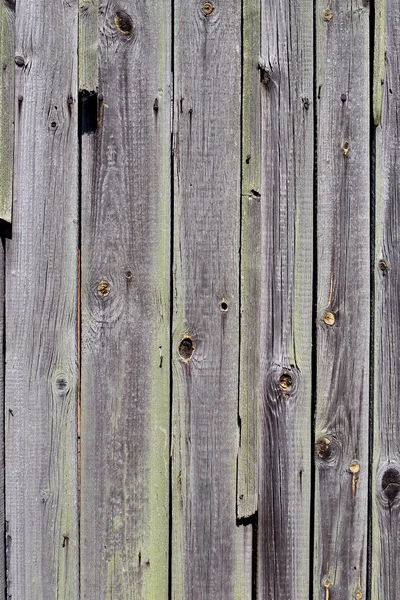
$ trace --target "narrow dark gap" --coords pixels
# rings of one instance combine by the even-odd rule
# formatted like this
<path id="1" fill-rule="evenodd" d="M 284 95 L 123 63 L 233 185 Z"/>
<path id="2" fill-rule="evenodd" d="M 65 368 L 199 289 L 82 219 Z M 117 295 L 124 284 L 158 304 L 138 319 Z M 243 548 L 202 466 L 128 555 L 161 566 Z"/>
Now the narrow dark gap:
<path id="1" fill-rule="evenodd" d="M 7 417 L 6 412 L 6 388 L 5 390 L 6 374 L 6 253 L 7 239 L 11 239 L 11 224 L 1 221 L 1 238 L 3 258 L 3 274 L 2 272 L 3 281 L 1 293 L 3 294 L 2 311 L 3 330 L 2 333 L 3 337 L 2 342 L 3 355 L 2 360 L 2 380 L 3 384 L 2 393 L 2 408 L 3 414 L 2 433 L 1 456 L 1 460 L 3 468 L 3 488 L 2 509 L 4 517 L 3 526 L 4 553 L 3 557 L 4 573 L 4 589 L 5 597 L 8 598 L 8 588 L 9 552 L 9 544 L 10 540 L 8 532 L 8 526 L 6 510 L 6 473 L 5 450 L 6 422 Z"/>
<path id="2" fill-rule="evenodd" d="M 252 585 L 251 596 L 252 600 L 257 600 L 258 576 L 258 511 L 253 515 L 252 522 L 253 527 L 252 532 Z"/>
<path id="3" fill-rule="evenodd" d="M 240 408 L 241 356 L 242 350 L 241 337 L 242 325 L 241 321 L 242 307 L 242 254 L 243 222 L 243 165 L 243 103 L 244 81 L 244 50 L 243 46 L 244 38 L 244 4 L 242 1 L 241 6 L 241 39 L 240 50 L 241 54 L 240 59 L 241 63 L 240 82 L 240 145 L 239 154 L 240 158 L 239 171 L 240 190 L 239 203 L 239 257 L 238 274 L 239 278 L 238 285 L 238 304 L 239 308 L 238 325 L 238 364 L 237 393 L 237 423 L 239 434 L 239 447 L 241 444 L 241 425 Z M 239 474 L 239 453 L 238 451 L 236 462 L 236 519 L 238 516 L 238 496 Z"/>
<path id="4" fill-rule="evenodd" d="M 169 477 L 168 496 L 169 514 L 168 537 L 168 599 L 172 600 L 173 592 L 172 586 L 173 534 L 173 508 L 172 487 L 173 483 L 172 479 L 173 475 L 172 453 L 173 419 L 173 370 L 172 366 L 173 348 L 173 319 L 174 315 L 173 294 L 174 240 L 174 194 L 175 190 L 174 181 L 174 155 L 173 151 L 174 137 L 174 108 L 175 86 L 174 76 L 175 30 L 175 1 L 171 0 L 171 28 L 170 32 L 171 44 L 170 86 L 171 114 L 170 124 L 171 128 L 170 135 L 170 236 L 170 270 L 169 293 L 170 312 L 169 321 Z"/>
<path id="5" fill-rule="evenodd" d="M 77 448 L 77 504 L 78 520 L 77 531 L 78 541 L 77 545 L 78 563 L 78 597 L 81 598 L 81 527 L 80 518 L 81 496 L 81 465 L 80 461 L 81 453 L 80 424 L 81 400 L 81 249 L 82 227 L 82 144 L 83 122 L 82 95 L 79 91 L 77 86 L 75 93 L 77 94 L 78 114 L 78 195 L 78 205 L 77 209 L 78 215 L 78 241 L 77 272 Z M 78 53 L 78 64 L 79 62 L 79 51 Z"/>
<path id="6" fill-rule="evenodd" d="M 313 190 L 313 267 L 312 282 L 313 290 L 312 294 L 313 298 L 312 305 L 312 339 L 311 362 L 311 426 L 310 435 L 311 443 L 310 462 L 311 466 L 310 491 L 310 512 L 309 565 L 309 596 L 310 600 L 314 597 L 314 548 L 315 526 L 315 484 L 316 480 L 315 459 L 315 425 L 317 402 L 317 304 L 318 282 L 318 229 L 317 225 L 318 207 L 318 157 L 317 153 L 318 131 L 318 114 L 317 105 L 319 98 L 319 92 L 317 95 L 317 60 L 316 27 L 316 0 L 314 0 L 313 7 L 313 97 L 314 155 Z"/>
<path id="7" fill-rule="evenodd" d="M 245 527 L 252 526 L 252 545 L 251 588 L 251 600 L 257 600 L 258 568 L 258 511 L 248 517 L 238 518 L 236 520 L 236 524 L 239 528 L 241 526 Z"/>
<path id="8" fill-rule="evenodd" d="M 370 358 L 369 416 L 368 472 L 368 503 L 367 513 L 368 517 L 367 528 L 367 566 L 366 599 L 371 600 L 372 558 L 372 508 L 373 490 L 372 486 L 373 470 L 374 421 L 374 358 L 375 296 L 375 213 L 376 195 L 375 191 L 376 179 L 375 173 L 376 163 L 376 130 L 373 117 L 373 94 L 374 72 L 373 74 L 375 35 L 375 3 L 372 3 L 370 15 Z"/>

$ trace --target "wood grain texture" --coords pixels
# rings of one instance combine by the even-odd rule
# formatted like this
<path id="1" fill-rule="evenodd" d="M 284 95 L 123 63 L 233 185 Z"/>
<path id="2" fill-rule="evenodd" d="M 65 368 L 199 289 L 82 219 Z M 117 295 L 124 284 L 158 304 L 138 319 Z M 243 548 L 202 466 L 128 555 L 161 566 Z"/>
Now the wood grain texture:
<path id="1" fill-rule="evenodd" d="M 240 188 L 240 114 L 241 6 L 238 0 L 222 0 L 215 4 L 179 0 L 175 2 L 174 63 L 174 224 L 173 357 L 172 487 L 173 503 L 172 528 L 172 597 L 176 600 L 205 600 L 245 598 L 243 538 L 243 526 L 236 527 L 236 483 L 238 440 L 239 291 Z"/>
<path id="2" fill-rule="evenodd" d="M 8 557 L 9 543 L 5 511 L 5 466 L 4 419 L 4 398 L 5 370 L 4 343 L 0 355 L 0 396 L 1 400 L 0 421 L 0 431 L 2 432 L 0 436 L 0 483 L 1 487 L 0 494 L 0 554 L 1 558 L 0 563 L 0 600 L 6 600 L 6 576 Z M 5 286 L 5 255 L 4 253 L 5 239 L 3 234 L 0 245 L 0 296 L 3 300 L 0 305 L 0 338 L 4 341 L 5 325 L 5 306 L 4 302 Z"/>
<path id="3" fill-rule="evenodd" d="M 2 73 L 0 92 L 0 218 L 11 223 L 12 213 L 13 171 L 14 114 L 14 55 L 15 33 L 15 0 L 2 0 L 0 6 L 0 62 Z"/>
<path id="4" fill-rule="evenodd" d="M 80 50 L 82 102 L 82 267 L 81 518 L 81 597 L 89 599 L 167 599 L 168 543 L 169 404 L 169 355 L 170 111 L 170 6 L 161 0 L 108 2 L 100 0 L 97 13 L 91 6 L 91 16 L 98 22 L 97 42 L 94 38 L 95 25 L 81 26 Z M 91 49 L 98 46 L 98 57 Z"/>
<path id="5" fill-rule="evenodd" d="M 384 83 L 385 61 L 385 8 L 386 0 L 375 0 L 373 5 L 374 15 L 374 23 L 375 27 L 374 36 L 373 78 L 373 119 L 375 125 L 379 125 L 381 117 L 383 87 Z"/>
<path id="6" fill-rule="evenodd" d="M 313 126 L 313 4 L 310 0 L 273 3 L 263 0 L 261 4 L 261 49 L 260 74 L 262 89 L 261 121 L 262 125 L 261 195 L 262 246 L 261 323 L 261 377 L 262 393 L 260 423 L 258 543 L 258 598 L 263 599 L 309 599 L 310 505 L 311 481 L 311 449 L 310 438 L 312 409 L 311 388 L 313 197 L 313 159 L 314 149 Z"/>
<path id="7" fill-rule="evenodd" d="M 256 512 L 258 495 L 258 421 L 260 390 L 260 360 L 259 345 L 260 341 L 261 231 L 260 181 L 260 149 L 261 127 L 260 115 L 261 101 L 258 63 L 260 52 L 260 4 L 258 0 L 246 0 L 243 5 L 242 72 L 242 170 L 241 193 L 242 197 L 241 244 L 240 373 L 239 406 L 240 441 L 238 456 L 237 513 L 239 519 L 248 518 Z"/>
<path id="8" fill-rule="evenodd" d="M 12 235 L 6 245 L 6 322 L 5 426 L 7 550 L 7 597 L 16 600 L 46 600 L 79 598 L 78 579 L 78 548 L 76 430 L 77 379 L 77 292 L 78 204 L 77 71 L 77 6 L 75 2 L 55 2 L 49 4 L 43 0 L 26 1 L 16 7 L 16 89 L 13 220 Z"/>
<path id="9" fill-rule="evenodd" d="M 375 409 L 374 432 L 372 557 L 372 599 L 395 600 L 398 596 L 398 585 L 400 574 L 400 453 L 399 449 L 400 413 L 398 398 L 400 387 L 399 375 L 400 359 L 400 318 L 398 301 L 400 292 L 400 220 L 398 196 L 400 180 L 399 143 L 400 89 L 398 67 L 400 56 L 400 17 L 397 3 L 392 0 L 386 0 L 385 31 L 384 49 L 386 53 L 381 121 L 376 130 L 376 243 L 375 278 Z"/>
<path id="10" fill-rule="evenodd" d="M 323 0 L 318 0 L 316 8 L 317 56 L 318 173 L 317 224 L 318 243 L 317 350 L 316 467 L 315 514 L 314 598 L 328 600 L 332 598 L 364 598 L 366 594 L 368 466 L 370 315 L 370 144 L 369 3 L 359 0 L 348 4 L 335 0 L 328 4 Z"/>

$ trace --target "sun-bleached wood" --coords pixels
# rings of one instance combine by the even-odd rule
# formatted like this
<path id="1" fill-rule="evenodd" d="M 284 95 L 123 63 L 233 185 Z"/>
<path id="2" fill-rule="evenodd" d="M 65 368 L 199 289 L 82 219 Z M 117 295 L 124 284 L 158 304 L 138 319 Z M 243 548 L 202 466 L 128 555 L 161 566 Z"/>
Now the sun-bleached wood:
<path id="1" fill-rule="evenodd" d="M 376 131 L 376 240 L 374 268 L 375 288 L 375 368 L 373 474 L 372 497 L 372 598 L 394 600 L 398 597 L 398 585 L 400 574 L 400 496 L 400 456 L 399 447 L 400 425 L 399 395 L 400 387 L 399 375 L 400 361 L 400 316 L 398 306 L 400 290 L 400 220 L 398 198 L 400 179 L 399 150 L 400 128 L 399 124 L 400 106 L 400 89 L 398 67 L 400 56 L 400 17 L 397 3 L 392 0 L 377 3 L 384 21 L 379 28 L 385 33 L 381 46 L 376 45 L 375 51 L 384 53 L 385 57 L 376 56 L 375 65 L 384 60 L 384 72 L 375 74 L 379 79 L 376 84 L 382 89 L 381 112 Z"/>
<path id="2" fill-rule="evenodd" d="M 11 237 L 6 242 L 6 304 L 5 437 L 7 548 L 7 597 L 16 600 L 52 600 L 56 598 L 79 598 L 77 487 L 77 276 L 78 220 L 77 33 L 78 12 L 76 2 L 48 3 L 43 0 L 27 0 L 16 5 L 15 26 L 15 128 L 13 218 Z"/>
<path id="3" fill-rule="evenodd" d="M 161 1 L 82 2 L 80 6 L 80 55 L 81 125 L 82 237 L 81 489 L 81 594 L 86 599 L 148 599 L 166 600 L 168 595 L 168 544 L 169 402 L 170 158 L 170 4 Z"/>
<path id="4" fill-rule="evenodd" d="M 261 244 L 262 248 L 261 309 L 261 388 L 258 529 L 258 597 L 263 600 L 292 598 L 308 600 L 309 593 L 311 465 L 311 445 L 310 438 L 312 414 L 311 374 L 313 279 L 313 191 L 314 157 L 313 50 L 313 1 L 287 1 L 276 3 L 263 0 L 261 4 L 261 52 L 259 73 L 262 89 L 261 120 Z"/>
<path id="5" fill-rule="evenodd" d="M 370 134 L 371 112 L 370 89 L 370 2 L 357 0 L 349 5 L 338 0 L 318 0 L 316 5 L 317 115 L 317 268 L 318 278 L 317 301 L 317 333 L 315 457 L 316 461 L 314 579 L 314 598 L 365 598 L 367 569 L 368 447 L 369 443 L 370 291 Z"/>

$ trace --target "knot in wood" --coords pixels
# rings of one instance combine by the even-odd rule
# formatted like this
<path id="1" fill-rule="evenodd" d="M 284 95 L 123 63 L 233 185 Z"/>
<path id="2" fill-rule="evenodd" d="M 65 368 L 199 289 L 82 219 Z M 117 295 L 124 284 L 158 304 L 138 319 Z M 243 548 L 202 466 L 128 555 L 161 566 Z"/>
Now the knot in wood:
<path id="1" fill-rule="evenodd" d="M 379 262 L 379 268 L 383 273 L 387 272 L 388 268 L 388 264 L 386 260 L 382 259 Z"/>
<path id="2" fill-rule="evenodd" d="M 329 438 L 325 437 L 319 437 L 316 442 L 316 452 L 317 456 L 323 460 L 327 460 L 331 457 L 332 453 L 331 441 Z"/>
<path id="3" fill-rule="evenodd" d="M 399 493 L 400 489 L 400 474 L 398 470 L 393 468 L 389 468 L 384 474 L 382 478 L 382 490 L 389 503 L 393 502 Z"/>
<path id="4" fill-rule="evenodd" d="M 130 35 L 133 29 L 133 22 L 130 16 L 124 11 L 118 11 L 114 17 L 114 23 L 116 27 L 122 34 L 127 36 Z"/>
<path id="5" fill-rule="evenodd" d="M 56 387 L 58 391 L 63 392 L 67 389 L 68 385 L 66 378 L 62 376 L 59 376 L 56 380 Z"/>
<path id="6" fill-rule="evenodd" d="M 208 16 L 212 13 L 214 9 L 213 5 L 209 2 L 205 2 L 202 7 L 202 13 L 206 16 Z"/>
<path id="7" fill-rule="evenodd" d="M 324 12 L 324 20 L 325 22 L 329 22 L 331 21 L 333 17 L 333 12 L 329 9 Z"/>
<path id="8" fill-rule="evenodd" d="M 110 291 L 111 287 L 109 283 L 107 281 L 103 280 L 99 282 L 97 286 L 97 291 L 98 295 L 103 297 L 108 295 Z"/>
<path id="9" fill-rule="evenodd" d="M 328 311 L 327 310 L 324 314 L 323 319 L 324 323 L 330 326 L 333 326 L 335 322 L 335 316 L 332 312 Z"/>
<path id="10" fill-rule="evenodd" d="M 220 304 L 220 308 L 222 312 L 227 312 L 229 307 L 227 301 L 223 298 Z"/>
<path id="11" fill-rule="evenodd" d="M 349 467 L 349 469 L 352 474 L 356 474 L 359 473 L 360 469 L 360 466 L 358 462 L 354 461 L 352 461 Z"/>
<path id="12" fill-rule="evenodd" d="M 189 336 L 185 336 L 181 341 L 178 348 L 178 352 L 180 357 L 184 362 L 188 362 L 191 358 L 194 352 L 194 343 L 191 337 Z"/>
<path id="13" fill-rule="evenodd" d="M 284 372 L 279 378 L 279 383 L 280 387 L 284 390 L 289 390 L 292 386 L 293 380 L 292 382 L 292 377 L 286 372 Z"/>
<path id="14" fill-rule="evenodd" d="M 16 56 L 15 57 L 15 64 L 19 67 L 24 67 L 25 63 L 25 61 L 23 57 L 19 55 L 18 55 Z"/>

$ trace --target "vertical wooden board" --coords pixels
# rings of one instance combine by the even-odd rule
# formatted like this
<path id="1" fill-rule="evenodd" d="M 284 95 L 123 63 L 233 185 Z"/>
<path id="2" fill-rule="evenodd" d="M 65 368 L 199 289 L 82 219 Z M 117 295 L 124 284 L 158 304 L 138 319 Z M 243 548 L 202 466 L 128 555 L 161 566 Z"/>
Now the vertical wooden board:
<path id="1" fill-rule="evenodd" d="M 370 150 L 369 3 L 361 0 L 347 4 L 337 0 L 318 0 L 316 5 L 317 57 L 317 145 L 318 167 L 317 227 L 318 241 L 317 346 L 316 467 L 315 512 L 314 598 L 328 600 L 332 598 L 362 598 L 366 596 L 369 396 L 370 312 Z"/>
<path id="2" fill-rule="evenodd" d="M 14 49 L 15 5 L 3 1 L 0 8 L 1 35 L 0 40 L 0 62 L 2 70 L 0 97 L 0 218 L 9 222 L 11 218 L 12 198 L 13 164 L 14 100 Z M 6 571 L 8 559 L 6 555 L 6 542 L 10 540 L 9 534 L 5 529 L 5 498 L 4 439 L 3 435 L 0 444 L 0 521 L 3 525 L 0 531 L 0 555 L 2 559 L 0 563 L 0 600 L 5 599 L 6 581 Z M 0 248 L 0 296 L 3 300 L 0 304 L 0 339 L 4 340 L 4 310 L 5 274 L 4 253 L 5 239 L 3 236 Z M 0 431 L 4 432 L 4 356 L 2 350 L 0 360 L 0 391 L 1 405 L 0 416 Z"/>
<path id="3" fill-rule="evenodd" d="M 313 114 L 313 1 L 285 1 L 277 3 L 262 0 L 260 77 L 262 88 L 261 120 L 262 124 L 261 171 L 262 266 L 261 305 L 261 387 L 258 540 L 258 598 L 263 599 L 309 598 L 311 455 L 310 435 L 312 410 L 311 379 L 313 264 L 313 183 L 314 131 Z"/>
<path id="4" fill-rule="evenodd" d="M 373 119 L 375 125 L 379 125 L 381 117 L 382 101 L 385 66 L 385 6 L 386 0 L 375 0 L 373 7 L 374 11 L 374 46 L 373 69 Z"/>
<path id="5" fill-rule="evenodd" d="M 77 442 L 76 419 L 77 391 L 77 271 L 78 225 L 77 60 L 77 2 L 60 2 L 48 3 L 43 0 L 28 0 L 16 7 L 16 81 L 14 195 L 12 236 L 6 244 L 6 323 L 5 424 L 7 546 L 7 597 L 17 600 L 44 600 L 78 598 Z"/>
<path id="6" fill-rule="evenodd" d="M 81 594 L 86 599 L 116 599 L 167 598 L 168 548 L 169 398 L 169 258 L 170 148 L 170 5 L 162 0 L 109 2 L 100 0 L 96 11 L 91 7 L 92 18 L 98 21 L 97 43 L 94 39 L 95 26 L 80 27 L 80 50 L 82 107 L 81 136 L 82 226 L 81 508 Z M 90 49 L 98 45 L 99 57 Z"/>
<path id="7" fill-rule="evenodd" d="M 241 256 L 240 365 L 239 412 L 240 438 L 238 456 L 237 515 L 239 519 L 247 519 L 257 511 L 258 485 L 258 416 L 260 392 L 260 367 L 259 363 L 260 323 L 260 282 L 261 269 L 260 264 L 261 248 L 260 163 L 260 136 L 261 132 L 260 111 L 261 102 L 260 91 L 260 78 L 258 66 L 260 51 L 260 0 L 244 0 L 243 5 L 242 76 L 242 170 L 241 193 L 242 212 L 241 219 Z"/>
<path id="8" fill-rule="evenodd" d="M 2 559 L 0 563 L 0 600 L 6 600 L 6 576 L 8 557 L 8 533 L 6 525 L 5 504 L 5 457 L 4 450 L 5 446 L 4 439 L 4 378 L 5 374 L 4 369 L 5 364 L 4 355 L 4 344 L 3 342 L 0 358 L 0 396 L 1 400 L 0 421 L 0 430 L 2 433 L 0 436 L 0 482 L 1 486 L 0 495 L 0 521 L 1 525 L 0 532 L 0 555 Z M 0 298 L 3 300 L 0 304 L 0 337 L 4 342 L 5 322 L 5 316 L 4 311 L 5 305 L 4 301 L 5 287 L 5 266 L 4 261 L 5 255 L 4 253 L 5 239 L 4 234 L 1 236 L 0 251 Z"/>
<path id="9" fill-rule="evenodd" d="M 376 132 L 376 249 L 375 276 L 375 388 L 374 449 L 373 474 L 372 569 L 372 599 L 395 600 L 398 596 L 398 585 L 400 574 L 400 496 L 400 456 L 399 445 L 400 425 L 399 392 L 400 344 L 399 340 L 400 322 L 399 305 L 400 283 L 400 219 L 398 193 L 400 181 L 399 142 L 400 89 L 398 67 L 400 56 L 400 17 L 397 1 L 386 0 L 385 33 L 385 42 L 381 49 L 385 54 L 385 64 L 381 120 Z"/>
<path id="10" fill-rule="evenodd" d="M 0 39 L 0 63 L 2 71 L 0 94 L 0 218 L 11 223 L 12 211 L 13 173 L 13 159 L 14 113 L 14 69 L 15 17 L 15 0 L 2 0 L 0 6 L 0 24 L 1 28 Z"/>
<path id="11" fill-rule="evenodd" d="M 236 525 L 236 481 L 238 441 L 239 291 L 240 184 L 240 111 L 241 3 L 236 0 L 222 0 L 215 3 L 179 0 L 175 2 L 174 61 L 174 250 L 173 395 L 172 494 L 173 498 L 172 533 L 172 597 L 177 600 L 224 598 L 228 600 L 245 597 L 243 582 L 245 576 L 244 527 Z"/>

